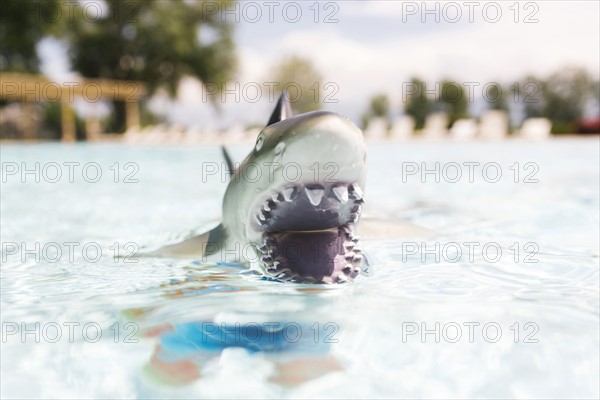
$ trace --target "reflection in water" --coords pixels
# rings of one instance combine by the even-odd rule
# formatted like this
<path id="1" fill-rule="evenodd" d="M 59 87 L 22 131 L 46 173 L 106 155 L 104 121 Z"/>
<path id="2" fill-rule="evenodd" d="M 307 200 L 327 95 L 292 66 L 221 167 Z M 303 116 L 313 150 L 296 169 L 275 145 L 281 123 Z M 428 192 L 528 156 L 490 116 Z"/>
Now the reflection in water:
<path id="1" fill-rule="evenodd" d="M 153 381 L 169 385 L 183 385 L 202 379 L 204 367 L 219 362 L 225 351 L 236 349 L 251 357 L 256 356 L 262 357 L 274 365 L 268 379 L 272 382 L 284 386 L 294 386 L 342 369 L 342 364 L 331 355 L 331 345 L 338 342 L 339 326 L 332 322 L 300 321 L 283 318 L 266 319 L 264 314 L 249 318 L 247 312 L 239 313 L 243 306 L 238 298 L 229 297 L 229 303 L 233 305 L 233 315 L 214 317 L 218 312 L 211 310 L 212 317 L 190 322 L 153 324 L 142 331 L 146 338 L 156 338 L 157 342 L 152 355 L 144 370 L 144 374 Z M 164 297 L 176 302 L 196 297 L 205 307 L 210 296 L 233 296 L 243 292 L 254 291 L 254 287 L 240 285 L 239 274 L 206 277 L 204 270 L 198 275 L 198 270 L 190 269 L 190 274 L 183 279 L 173 279 L 160 286 Z M 157 309 L 127 309 L 126 315 L 140 321 Z M 325 290 L 313 286 L 309 288 L 298 285 L 292 287 L 294 291 L 312 293 L 317 296 Z M 290 289 L 289 284 L 282 283 L 281 289 Z"/>
<path id="2" fill-rule="evenodd" d="M 261 353 L 274 364 L 275 370 L 270 377 L 270 381 L 286 386 L 297 385 L 331 372 L 343 369 L 341 365 L 329 352 L 330 347 L 329 342 L 334 343 L 333 335 L 336 331 L 335 326 L 315 324 L 311 326 L 299 324 L 295 322 L 282 323 L 274 322 L 231 324 L 200 321 L 167 326 L 157 332 L 159 338 L 153 354 L 145 369 L 146 375 L 160 382 L 170 384 L 186 384 L 202 377 L 202 368 L 211 361 L 219 358 L 224 350 L 230 348 L 242 348 L 249 354 Z"/>

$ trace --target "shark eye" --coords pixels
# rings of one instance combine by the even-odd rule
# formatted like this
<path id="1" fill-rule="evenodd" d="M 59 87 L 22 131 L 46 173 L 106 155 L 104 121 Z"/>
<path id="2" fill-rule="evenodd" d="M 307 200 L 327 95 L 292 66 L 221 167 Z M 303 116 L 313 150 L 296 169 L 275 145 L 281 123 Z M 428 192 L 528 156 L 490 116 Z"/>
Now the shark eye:
<path id="1" fill-rule="evenodd" d="M 263 137 L 262 135 L 258 137 L 255 147 L 255 151 L 260 151 L 261 147 L 262 148 L 264 141 L 264 135 Z"/>

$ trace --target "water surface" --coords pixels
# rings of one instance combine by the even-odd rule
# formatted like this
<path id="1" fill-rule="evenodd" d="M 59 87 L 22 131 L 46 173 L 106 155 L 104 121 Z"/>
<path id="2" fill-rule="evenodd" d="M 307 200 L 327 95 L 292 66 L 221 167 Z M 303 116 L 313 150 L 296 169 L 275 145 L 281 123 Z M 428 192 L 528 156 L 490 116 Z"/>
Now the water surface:
<path id="1" fill-rule="evenodd" d="M 193 259 L 114 258 L 170 243 L 212 227 L 219 218 L 226 181 L 219 175 L 201 176 L 208 163 L 222 164 L 218 147 L 135 147 L 116 145 L 3 145 L 0 151 L 3 168 L 1 199 L 2 253 L 2 397 L 9 398 L 201 397 L 297 398 L 450 397 L 597 398 L 599 394 L 599 146 L 597 138 L 584 140 L 564 139 L 541 143 L 508 142 L 435 144 L 423 142 L 370 145 L 365 216 L 414 224 L 429 233 L 361 243 L 372 262 L 370 273 L 349 284 L 328 286 L 270 282 L 234 263 L 207 264 Z M 233 152 L 239 160 L 248 149 L 239 146 Z M 22 167 L 39 171 L 39 183 L 35 172 L 21 176 Z M 62 176 L 57 180 L 53 163 L 58 163 Z"/>

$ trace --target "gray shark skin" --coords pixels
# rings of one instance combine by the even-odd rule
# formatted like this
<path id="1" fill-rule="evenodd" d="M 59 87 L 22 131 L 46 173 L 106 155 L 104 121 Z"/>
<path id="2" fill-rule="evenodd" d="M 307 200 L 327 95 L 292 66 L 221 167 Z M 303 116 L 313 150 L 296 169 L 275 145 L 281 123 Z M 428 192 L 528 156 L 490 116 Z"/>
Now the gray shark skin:
<path id="1" fill-rule="evenodd" d="M 282 95 L 267 125 L 258 136 L 253 150 L 232 175 L 223 199 L 223 218 L 221 224 L 205 234 L 159 250 L 158 254 L 201 255 L 208 260 L 226 261 L 220 258 L 226 253 L 228 262 L 235 255 L 236 260 L 245 262 L 253 269 L 268 277 L 285 281 L 323 283 L 338 283 L 350 281 L 366 268 L 366 261 L 357 245 L 356 226 L 359 221 L 364 198 L 363 192 L 366 178 L 366 148 L 361 130 L 348 119 L 332 112 L 318 111 L 292 116 L 286 96 Z"/>

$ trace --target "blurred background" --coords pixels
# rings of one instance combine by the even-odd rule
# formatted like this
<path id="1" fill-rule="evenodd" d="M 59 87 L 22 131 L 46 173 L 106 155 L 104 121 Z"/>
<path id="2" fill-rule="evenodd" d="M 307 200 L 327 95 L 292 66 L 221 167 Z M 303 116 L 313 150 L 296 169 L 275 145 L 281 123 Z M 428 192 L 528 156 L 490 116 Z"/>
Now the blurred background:
<path id="1" fill-rule="evenodd" d="M 5 140 L 122 140 L 132 143 L 207 143 L 252 141 L 265 122 L 278 94 L 285 88 L 297 113 L 323 108 L 345 114 L 365 129 L 366 138 L 373 140 L 404 140 L 413 138 L 500 139 L 515 136 L 541 140 L 559 134 L 600 133 L 599 45 L 599 2 L 404 2 L 396 1 L 282 2 L 96 0 L 67 2 L 52 0 L 2 1 L 0 36 L 1 45 L 0 137 Z"/>

